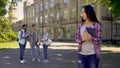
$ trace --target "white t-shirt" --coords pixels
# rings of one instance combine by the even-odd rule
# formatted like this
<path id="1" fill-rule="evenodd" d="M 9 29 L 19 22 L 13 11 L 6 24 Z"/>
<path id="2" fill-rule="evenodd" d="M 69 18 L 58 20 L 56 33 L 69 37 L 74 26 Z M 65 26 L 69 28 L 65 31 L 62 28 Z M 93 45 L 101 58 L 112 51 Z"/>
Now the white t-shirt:
<path id="1" fill-rule="evenodd" d="M 95 54 L 95 50 L 94 45 L 91 41 L 87 41 L 82 43 L 82 48 L 80 52 L 79 53 L 83 55 L 88 55 Z M 86 31 L 86 26 L 84 25 L 82 26 L 80 32 L 81 30 L 81 38 L 83 36 L 83 32 Z M 92 26 L 89 27 L 94 28 L 93 24 Z"/>
<path id="2" fill-rule="evenodd" d="M 26 33 L 25 30 L 22 29 L 22 30 L 21 30 L 18 32 L 18 39 L 20 40 L 18 41 L 19 43 L 24 45 L 26 43 L 26 39 L 25 38 L 21 39 L 21 37 L 25 37 L 26 36 Z M 22 32 L 22 33 L 21 32 Z M 22 34 L 22 35 L 21 34 Z"/>

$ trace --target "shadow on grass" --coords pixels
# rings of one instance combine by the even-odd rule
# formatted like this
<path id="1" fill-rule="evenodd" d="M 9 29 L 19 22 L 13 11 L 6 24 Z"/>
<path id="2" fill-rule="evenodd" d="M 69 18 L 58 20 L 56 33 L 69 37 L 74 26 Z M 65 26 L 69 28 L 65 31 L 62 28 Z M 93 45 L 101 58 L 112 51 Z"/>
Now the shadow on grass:
<path id="1" fill-rule="evenodd" d="M 1 48 L 0 51 L 7 49 L 5 48 Z"/>
<path id="2" fill-rule="evenodd" d="M 5 49 L 0 49 L 0 51 L 3 50 Z"/>

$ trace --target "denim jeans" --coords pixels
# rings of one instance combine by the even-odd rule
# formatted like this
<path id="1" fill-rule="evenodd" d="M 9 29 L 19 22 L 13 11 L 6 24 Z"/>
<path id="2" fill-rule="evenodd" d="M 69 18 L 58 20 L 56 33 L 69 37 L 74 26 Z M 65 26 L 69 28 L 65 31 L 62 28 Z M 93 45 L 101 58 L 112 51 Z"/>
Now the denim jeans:
<path id="1" fill-rule="evenodd" d="M 32 58 L 35 58 L 35 47 L 36 47 L 38 55 L 39 60 L 40 58 L 40 50 L 39 45 L 34 42 L 33 41 L 31 46 L 32 54 Z"/>
<path id="2" fill-rule="evenodd" d="M 78 68 L 98 68 L 99 62 L 99 58 L 97 58 L 96 54 L 90 55 L 84 55 L 78 54 L 78 59 L 79 57 L 78 64 Z"/>
<path id="3" fill-rule="evenodd" d="M 20 51 L 20 60 L 23 60 L 24 58 L 24 53 L 26 45 L 25 43 L 24 45 L 19 43 Z"/>
<path id="4" fill-rule="evenodd" d="M 48 59 L 47 50 L 48 50 L 48 46 L 44 44 L 43 45 L 44 55 L 44 59 Z"/>

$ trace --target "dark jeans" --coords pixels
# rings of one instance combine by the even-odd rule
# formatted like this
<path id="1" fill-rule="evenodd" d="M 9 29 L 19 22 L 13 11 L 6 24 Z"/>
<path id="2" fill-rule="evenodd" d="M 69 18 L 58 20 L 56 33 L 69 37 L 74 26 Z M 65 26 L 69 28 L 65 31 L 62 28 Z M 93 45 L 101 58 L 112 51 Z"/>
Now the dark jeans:
<path id="1" fill-rule="evenodd" d="M 99 62 L 99 58 L 97 58 L 96 54 L 90 55 L 84 55 L 78 54 L 78 59 L 79 57 L 78 64 L 78 68 L 98 68 Z"/>
<path id="2" fill-rule="evenodd" d="M 24 45 L 19 43 L 20 51 L 20 60 L 23 60 L 24 58 L 24 53 L 26 45 L 27 44 Z"/>
<path id="3" fill-rule="evenodd" d="M 44 55 L 44 59 L 48 59 L 47 50 L 48 50 L 48 46 L 44 44 L 43 45 Z"/>

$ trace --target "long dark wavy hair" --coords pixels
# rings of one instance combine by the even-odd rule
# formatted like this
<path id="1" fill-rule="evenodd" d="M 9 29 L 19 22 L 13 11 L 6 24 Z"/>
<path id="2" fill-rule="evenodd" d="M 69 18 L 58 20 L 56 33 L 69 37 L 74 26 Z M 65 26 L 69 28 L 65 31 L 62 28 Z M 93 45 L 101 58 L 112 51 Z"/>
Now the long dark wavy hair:
<path id="1" fill-rule="evenodd" d="M 98 19 L 97 18 L 94 10 L 92 6 L 90 5 L 86 5 L 82 7 L 84 8 L 86 14 L 90 21 L 99 23 Z M 86 22 L 85 21 L 82 17 L 82 22 Z"/>

